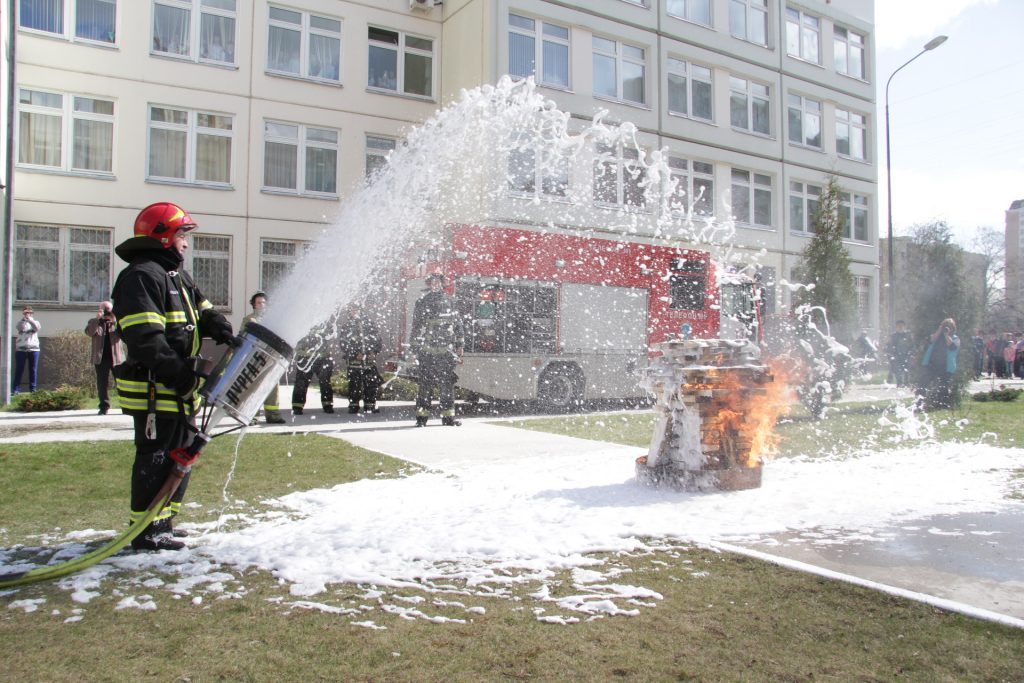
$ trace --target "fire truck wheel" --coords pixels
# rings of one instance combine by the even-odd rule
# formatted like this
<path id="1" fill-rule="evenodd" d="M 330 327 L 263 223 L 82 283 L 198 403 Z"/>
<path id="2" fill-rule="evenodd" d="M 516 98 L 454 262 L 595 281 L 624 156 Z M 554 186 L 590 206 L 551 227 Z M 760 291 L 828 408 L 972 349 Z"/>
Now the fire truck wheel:
<path id="1" fill-rule="evenodd" d="M 579 369 L 575 365 L 562 365 L 547 368 L 538 380 L 538 397 L 543 406 L 547 409 L 562 411 L 570 410 L 578 407 L 582 401 L 584 379 Z"/>

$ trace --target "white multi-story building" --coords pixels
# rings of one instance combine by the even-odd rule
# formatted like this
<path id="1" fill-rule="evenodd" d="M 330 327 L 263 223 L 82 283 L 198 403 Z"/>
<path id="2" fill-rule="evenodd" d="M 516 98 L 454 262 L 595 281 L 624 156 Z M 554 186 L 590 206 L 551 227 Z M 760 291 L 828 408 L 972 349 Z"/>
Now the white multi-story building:
<path id="1" fill-rule="evenodd" d="M 13 306 L 32 303 L 47 332 L 80 328 L 109 291 L 120 264 L 112 247 L 128 237 L 137 210 L 154 201 L 174 201 L 187 209 L 200 225 L 192 241 L 188 265 L 208 298 L 238 323 L 253 291 L 271 289 L 345 200 L 384 159 L 409 126 L 427 118 L 462 89 L 496 81 L 503 75 L 534 76 L 543 93 L 579 120 L 606 108 L 610 119 L 635 123 L 645 149 L 666 149 L 687 189 L 708 199 L 694 209 L 736 219 L 740 250 L 758 252 L 771 312 L 789 296 L 772 285 L 789 275 L 810 236 L 809 220 L 828 177 L 835 176 L 843 189 L 849 248 L 864 328 L 878 330 L 878 242 L 873 0 L 855 0 L 358 0 L 6 0 L 0 14 L 19 8 L 13 68 L 15 100 L 11 225 L 14 231 Z M 594 199 L 628 204 L 628 192 Z"/>

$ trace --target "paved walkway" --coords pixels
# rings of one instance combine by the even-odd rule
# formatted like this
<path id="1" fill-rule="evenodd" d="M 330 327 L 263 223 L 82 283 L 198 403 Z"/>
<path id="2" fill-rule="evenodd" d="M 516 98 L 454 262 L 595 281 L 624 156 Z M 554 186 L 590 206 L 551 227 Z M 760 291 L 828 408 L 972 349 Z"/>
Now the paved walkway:
<path id="1" fill-rule="evenodd" d="M 830 544 L 808 542 L 807 534 L 783 534 L 736 548 L 769 560 L 828 575 L 838 575 L 886 590 L 909 592 L 920 599 L 938 598 L 937 604 L 987 618 L 993 618 L 1024 627 L 1024 509 L 1002 514 L 941 515 L 892 528 L 887 542 L 852 541 Z M 441 428 L 435 421 L 426 430 L 413 428 L 413 406 L 409 403 L 382 402 L 383 412 L 377 415 L 349 415 L 340 404 L 336 414 L 325 414 L 317 407 L 283 425 L 260 424 L 250 429 L 261 432 L 315 431 L 346 440 L 358 446 L 417 463 L 455 473 L 482 461 L 592 452 L 596 445 L 591 441 L 489 424 L 497 420 L 514 419 L 486 413 L 486 406 L 468 412 L 460 429 Z M 52 441 L 131 440 L 131 419 L 115 410 L 103 417 L 90 411 L 32 414 L 0 412 L 0 443 Z M 911 395 L 908 391 L 885 385 L 861 385 L 853 388 L 843 400 L 882 400 Z M 1003 385 L 1024 388 L 1024 381 L 984 380 L 972 386 L 973 391 L 985 391 Z M 623 459 L 636 457 L 638 448 L 601 444 L 602 450 L 621 448 Z"/>

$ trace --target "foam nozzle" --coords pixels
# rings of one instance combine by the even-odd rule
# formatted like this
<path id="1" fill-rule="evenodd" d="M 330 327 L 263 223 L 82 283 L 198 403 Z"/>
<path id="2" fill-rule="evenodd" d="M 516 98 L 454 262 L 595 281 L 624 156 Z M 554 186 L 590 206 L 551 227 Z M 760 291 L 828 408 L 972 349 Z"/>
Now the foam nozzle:
<path id="1" fill-rule="evenodd" d="M 243 425 L 249 425 L 271 388 L 275 386 L 286 371 L 294 351 L 287 342 L 268 328 L 258 323 L 248 322 L 239 337 L 240 342 L 236 347 L 229 349 L 211 372 L 200 393 L 214 409 L 219 408 Z"/>

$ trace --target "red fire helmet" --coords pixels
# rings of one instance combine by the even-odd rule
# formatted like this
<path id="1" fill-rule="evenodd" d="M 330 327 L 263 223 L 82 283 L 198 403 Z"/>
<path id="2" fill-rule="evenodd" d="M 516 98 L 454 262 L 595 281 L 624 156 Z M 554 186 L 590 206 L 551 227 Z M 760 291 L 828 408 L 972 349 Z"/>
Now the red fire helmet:
<path id="1" fill-rule="evenodd" d="M 169 202 L 158 202 L 145 207 L 137 216 L 134 225 L 134 235 L 151 237 L 160 241 L 163 247 L 169 248 L 174 237 L 179 231 L 187 232 L 197 227 L 190 215 L 177 205 Z"/>

